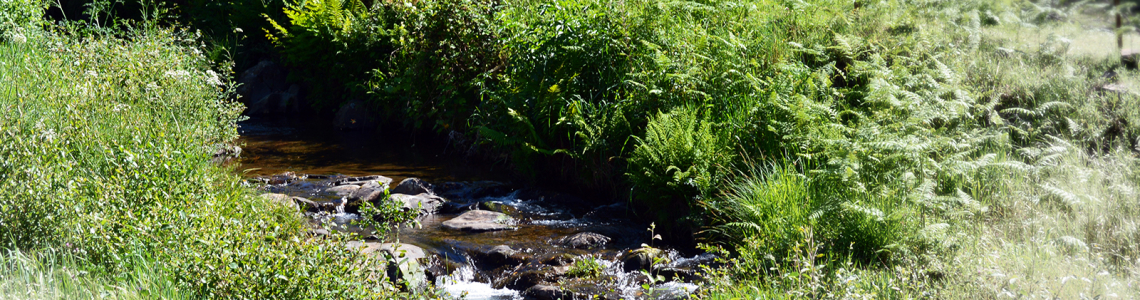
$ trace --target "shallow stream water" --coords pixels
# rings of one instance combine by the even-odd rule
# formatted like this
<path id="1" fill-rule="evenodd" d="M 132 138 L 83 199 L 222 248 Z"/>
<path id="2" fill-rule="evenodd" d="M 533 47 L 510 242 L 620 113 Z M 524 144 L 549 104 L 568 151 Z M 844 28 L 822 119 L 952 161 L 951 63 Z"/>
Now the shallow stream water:
<path id="1" fill-rule="evenodd" d="M 400 229 L 399 242 L 422 247 L 427 255 L 427 278 L 451 297 L 467 299 L 508 299 L 543 298 L 522 292 L 533 285 L 552 286 L 578 298 L 593 296 L 606 299 L 667 299 L 681 297 L 698 286 L 685 282 L 700 279 L 696 265 L 711 262 L 711 256 L 682 257 L 675 251 L 665 250 L 657 257 L 660 263 L 645 271 L 628 269 L 623 259 L 651 241 L 652 231 L 628 218 L 625 204 L 593 205 L 576 196 L 509 184 L 493 168 L 469 163 L 446 153 L 448 146 L 380 133 L 340 132 L 332 129 L 328 121 L 295 119 L 252 119 L 238 124 L 244 145 L 238 169 L 263 191 L 305 198 L 314 203 L 346 203 L 345 196 L 328 190 L 355 176 L 381 175 L 392 179 L 392 186 L 407 178 L 419 178 L 433 185 L 435 194 L 448 201 L 437 213 L 421 217 L 418 227 Z M 473 232 L 446 229 L 441 224 L 471 209 L 491 209 L 511 216 L 513 230 Z M 310 211 L 305 213 L 317 222 L 344 224 L 359 217 L 356 210 L 341 207 L 328 211 Z M 564 238 L 581 233 L 600 234 L 608 240 L 588 247 L 571 247 Z M 596 271 L 584 276 L 573 273 L 577 261 L 592 260 Z M 649 275 L 670 275 L 679 281 L 653 281 Z M 509 246 L 509 258 L 497 251 Z"/>

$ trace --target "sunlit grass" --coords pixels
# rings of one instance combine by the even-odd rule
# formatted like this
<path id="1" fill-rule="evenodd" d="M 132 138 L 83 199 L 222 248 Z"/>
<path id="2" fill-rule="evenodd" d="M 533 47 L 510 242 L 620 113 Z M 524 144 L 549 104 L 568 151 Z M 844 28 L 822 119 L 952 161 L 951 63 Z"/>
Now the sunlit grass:
<path id="1" fill-rule="evenodd" d="M 147 259 L 139 259 L 133 262 L 134 269 L 129 274 L 130 278 L 123 280 L 112 280 L 101 275 L 83 271 L 84 267 L 70 255 L 50 250 L 36 253 L 29 253 L 13 250 L 9 250 L 0 257 L 0 299 L 25 299 L 32 300 L 67 299 L 190 299 L 189 295 L 183 293 L 163 265 Z"/>

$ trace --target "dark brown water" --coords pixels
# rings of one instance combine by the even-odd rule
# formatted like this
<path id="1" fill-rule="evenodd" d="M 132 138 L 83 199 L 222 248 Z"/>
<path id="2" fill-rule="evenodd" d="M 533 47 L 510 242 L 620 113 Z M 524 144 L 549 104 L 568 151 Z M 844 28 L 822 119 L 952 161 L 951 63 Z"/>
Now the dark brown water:
<path id="1" fill-rule="evenodd" d="M 395 182 L 410 177 L 417 177 L 432 182 L 488 180 L 502 180 L 506 177 L 499 175 L 494 167 L 475 165 L 455 155 L 449 155 L 446 143 L 421 139 L 417 140 L 414 136 L 382 132 L 346 132 L 333 129 L 330 121 L 318 119 L 278 118 L 253 118 L 239 123 L 240 143 L 244 144 L 238 171 L 244 171 L 247 177 L 266 176 L 290 172 L 301 174 L 311 174 L 360 176 L 378 174 L 393 178 Z"/>

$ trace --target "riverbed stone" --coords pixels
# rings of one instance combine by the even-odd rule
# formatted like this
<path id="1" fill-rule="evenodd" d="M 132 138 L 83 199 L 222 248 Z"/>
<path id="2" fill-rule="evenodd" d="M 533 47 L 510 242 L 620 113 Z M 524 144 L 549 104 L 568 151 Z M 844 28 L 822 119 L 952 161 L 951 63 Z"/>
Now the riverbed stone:
<path id="1" fill-rule="evenodd" d="M 576 257 L 572 254 L 566 253 L 558 253 L 560 254 L 555 254 L 542 258 L 540 262 L 545 265 L 558 266 L 565 266 L 573 263 Z"/>
<path id="2" fill-rule="evenodd" d="M 385 190 L 374 185 L 365 185 L 357 189 L 348 195 L 347 197 L 353 204 L 349 205 L 358 205 L 362 202 L 374 202 L 380 200 L 383 198 Z"/>
<path id="3" fill-rule="evenodd" d="M 431 184 L 428 183 L 418 178 L 407 178 L 401 181 L 396 187 L 392 188 L 391 192 L 396 193 L 414 195 L 425 193 L 434 195 Z"/>
<path id="4" fill-rule="evenodd" d="M 536 285 L 526 289 L 522 294 L 522 298 L 530 300 L 553 300 L 572 299 L 558 287 L 550 285 Z"/>
<path id="5" fill-rule="evenodd" d="M 484 270 L 493 270 L 505 266 L 516 267 L 525 263 L 530 259 L 530 255 L 524 252 L 513 249 L 509 246 L 505 245 L 499 245 L 490 248 L 484 247 L 469 250 L 468 252 L 478 263 L 477 267 Z"/>
<path id="6" fill-rule="evenodd" d="M 511 224 L 514 219 L 504 214 L 490 211 L 480 210 L 473 210 L 464 213 L 455 218 L 442 223 L 443 228 L 454 230 L 458 230 L 472 232 L 483 232 L 490 231 L 511 230 L 515 228 Z"/>
<path id="7" fill-rule="evenodd" d="M 521 270 L 509 272 L 492 285 L 494 288 L 506 288 L 516 290 L 525 290 L 540 284 L 557 282 L 559 279 L 564 277 L 569 267 L 562 267 L 544 266 L 536 269 L 525 268 Z"/>
<path id="8" fill-rule="evenodd" d="M 563 247 L 579 249 L 597 249 L 604 248 L 605 246 L 611 239 L 604 235 L 592 232 L 581 232 L 561 238 L 555 241 L 555 243 Z"/>
<path id="9" fill-rule="evenodd" d="M 415 195 L 401 194 L 391 194 L 390 199 L 394 201 L 399 201 L 403 203 L 404 208 L 409 210 L 420 209 L 420 216 L 436 214 L 447 200 L 441 197 L 425 193 Z"/>
<path id="10" fill-rule="evenodd" d="M 327 189 L 326 188 L 326 192 L 332 192 L 339 196 L 345 197 L 351 195 L 362 187 L 358 185 L 340 185 L 338 186 L 331 187 Z"/>

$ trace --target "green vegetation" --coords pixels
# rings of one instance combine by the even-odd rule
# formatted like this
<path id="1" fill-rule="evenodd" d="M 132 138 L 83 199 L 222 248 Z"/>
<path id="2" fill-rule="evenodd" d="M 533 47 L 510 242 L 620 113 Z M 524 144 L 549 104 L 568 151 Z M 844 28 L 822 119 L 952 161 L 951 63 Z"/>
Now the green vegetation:
<path id="1" fill-rule="evenodd" d="M 731 259 L 726 268 L 712 271 L 704 298 L 862 298 L 1127 297 L 1140 294 L 1133 276 L 1140 271 L 1140 171 L 1140 72 L 1121 69 L 1107 3 L 1012 0 L 813 1 L 809 0 L 625 1 L 569 0 L 277 1 L 189 1 L 183 12 L 219 11 L 223 14 L 182 14 L 185 23 L 207 29 L 207 37 L 143 22 L 121 20 L 116 27 L 70 23 L 52 27 L 37 21 L 45 4 L 26 0 L 0 3 L 0 82 L 4 117 L 0 125 L 0 240 L 23 252 L 65 248 L 69 267 L 81 266 L 96 277 L 79 285 L 95 291 L 128 283 L 142 287 L 170 283 L 198 297 L 251 297 L 362 298 L 391 292 L 365 267 L 371 263 L 330 241 L 308 240 L 299 221 L 242 188 L 235 176 L 207 163 L 213 149 L 231 140 L 240 107 L 231 101 L 225 61 L 278 55 L 316 94 L 336 96 L 313 100 L 317 109 L 334 110 L 346 100 L 362 99 L 382 112 L 376 118 L 415 129 L 466 136 L 479 154 L 507 163 L 525 175 L 630 199 L 642 218 L 662 225 L 667 239 L 694 233 Z M 169 270 L 140 274 L 137 265 L 169 260 Z M 15 274 L 53 273 L 50 259 L 42 266 L 4 271 Z M 574 268 L 592 272 L 591 260 L 579 260 Z"/>
<path id="2" fill-rule="evenodd" d="M 575 278 L 595 278 L 602 275 L 602 273 L 605 268 L 595 257 L 589 256 L 583 256 L 575 259 L 573 263 L 566 272 L 567 276 Z"/>
<path id="3" fill-rule="evenodd" d="M 233 102 L 225 68 L 212 65 L 192 32 L 121 20 L 125 30 L 80 23 L 53 26 L 38 23 L 5 29 L 6 38 L 0 45 L 0 158 L 0 241 L 8 251 L 0 267 L 1 298 L 69 298 L 90 295 L 129 298 L 318 298 L 359 299 L 394 295 L 394 288 L 384 280 L 382 265 L 345 247 L 340 238 L 314 239 L 307 234 L 308 225 L 286 207 L 253 194 L 236 174 L 209 161 L 216 150 L 236 137 L 236 122 L 243 107 Z M 34 12 L 10 8 L 29 3 L 3 1 L 4 12 Z"/>
<path id="4" fill-rule="evenodd" d="M 456 131 L 473 138 L 493 157 L 502 158 L 527 175 L 550 169 L 571 183 L 599 190 L 628 191 L 633 202 L 670 233 L 703 226 L 706 240 L 727 246 L 739 267 L 725 272 L 725 288 L 741 280 L 757 290 L 711 289 L 712 298 L 722 291 L 815 298 L 869 295 L 912 297 L 1005 293 L 973 277 L 986 262 L 963 267 L 955 262 L 1011 247 L 975 248 L 962 246 L 1007 234 L 994 231 L 1035 217 L 1072 218 L 1080 195 L 1060 186 L 1051 174 L 1062 154 L 1071 157 L 1067 164 L 1083 165 L 1096 161 L 1126 169 L 1135 164 L 1140 127 L 1140 103 L 1134 93 L 1105 91 L 1105 84 L 1134 82 L 1135 72 L 1115 68 L 1120 58 L 1098 49 L 1115 47 L 1112 32 L 1097 37 L 1083 26 L 1105 26 L 1110 11 L 1104 3 L 1035 3 L 1027 1 L 503 1 L 499 6 L 477 1 L 439 0 L 410 2 L 316 1 L 286 8 L 292 27 L 278 26 L 276 42 L 290 63 L 314 66 L 364 55 L 386 55 L 342 76 L 346 98 L 366 98 L 385 112 L 379 117 L 441 132 Z M 1127 281 L 1136 244 L 1119 221 L 1137 219 L 1129 210 L 1107 210 L 1083 224 L 1055 224 L 1045 236 L 995 239 L 1031 248 L 1042 242 L 1083 245 L 1079 249 L 1113 246 L 1103 257 L 1118 257 L 1090 267 Z M 1010 294 L 1030 295 L 1050 288 L 1043 277 Z M 1028 269 L 1008 271 L 1022 282 L 1039 275 Z M 1127 192 L 1138 185 L 1124 176 L 1116 188 Z M 1090 289 L 1085 295 L 1108 294 L 1108 290 Z M 1117 295 L 1134 293 L 1121 285 Z M 1113 69 L 1117 78 L 1101 76 Z"/>

